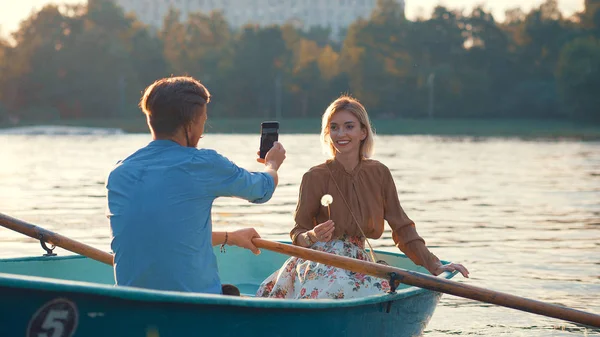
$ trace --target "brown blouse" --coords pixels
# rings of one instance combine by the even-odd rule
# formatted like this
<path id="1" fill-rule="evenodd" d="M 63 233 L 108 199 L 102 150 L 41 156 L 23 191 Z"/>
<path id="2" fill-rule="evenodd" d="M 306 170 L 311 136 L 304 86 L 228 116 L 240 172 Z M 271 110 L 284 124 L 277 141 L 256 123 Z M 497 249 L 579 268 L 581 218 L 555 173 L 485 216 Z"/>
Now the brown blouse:
<path id="1" fill-rule="evenodd" d="M 414 223 L 406 214 L 400 204 L 395 184 L 390 171 L 385 165 L 375 160 L 362 160 L 352 172 L 347 172 L 337 160 L 329 160 L 324 163 L 314 167 L 304 174 L 301 183 L 298 203 L 295 213 L 295 226 L 290 233 L 291 239 L 295 244 L 298 235 L 306 232 L 329 219 L 327 207 L 321 205 L 322 195 L 329 194 L 333 197 L 333 202 L 330 206 L 331 218 L 335 224 L 333 238 L 338 238 L 345 234 L 352 236 L 362 236 L 344 200 L 345 199 L 355 216 L 358 220 L 363 231 L 368 238 L 376 239 L 380 238 L 384 230 L 384 219 L 392 229 L 392 237 L 397 247 L 417 264 L 423 266 L 431 272 L 441 264 L 438 258 L 427 249 L 424 241 L 417 232 Z M 343 194 L 343 199 L 336 186 L 336 182 Z"/>

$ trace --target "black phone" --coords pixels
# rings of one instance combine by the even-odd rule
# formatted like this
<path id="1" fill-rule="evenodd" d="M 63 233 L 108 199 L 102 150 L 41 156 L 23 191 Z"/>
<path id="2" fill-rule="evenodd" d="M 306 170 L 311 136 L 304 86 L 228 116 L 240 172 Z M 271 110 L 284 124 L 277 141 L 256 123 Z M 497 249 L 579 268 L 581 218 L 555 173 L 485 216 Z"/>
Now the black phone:
<path id="1" fill-rule="evenodd" d="M 279 122 L 275 121 L 266 121 L 261 123 L 261 131 L 260 146 L 260 150 L 259 157 L 263 159 L 265 158 L 266 154 L 273 146 L 274 142 L 278 141 Z"/>

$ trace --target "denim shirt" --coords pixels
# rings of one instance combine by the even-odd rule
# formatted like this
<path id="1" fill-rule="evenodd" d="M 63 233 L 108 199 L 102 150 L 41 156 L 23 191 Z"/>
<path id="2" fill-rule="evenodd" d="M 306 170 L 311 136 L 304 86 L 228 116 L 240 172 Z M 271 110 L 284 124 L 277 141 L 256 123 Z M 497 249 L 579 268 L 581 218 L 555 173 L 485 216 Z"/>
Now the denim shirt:
<path id="1" fill-rule="evenodd" d="M 221 287 L 216 260 L 212 247 L 212 233 L 211 210 L 214 199 L 223 196 L 243 198 L 253 203 L 265 203 L 271 198 L 275 188 L 273 177 L 265 172 L 250 172 L 238 166 L 213 150 L 184 147 L 170 140 L 155 140 L 118 163 L 111 171 L 106 182 L 108 204 L 107 215 L 110 221 L 115 279 L 117 285 L 164 290 L 221 294 Z"/>

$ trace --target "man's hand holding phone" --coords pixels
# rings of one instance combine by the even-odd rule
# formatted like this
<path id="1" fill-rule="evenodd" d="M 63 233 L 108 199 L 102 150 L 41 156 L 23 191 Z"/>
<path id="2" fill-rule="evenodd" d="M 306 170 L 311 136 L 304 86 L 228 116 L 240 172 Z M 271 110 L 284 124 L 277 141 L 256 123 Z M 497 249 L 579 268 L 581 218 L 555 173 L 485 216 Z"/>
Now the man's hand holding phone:
<path id="1" fill-rule="evenodd" d="M 266 165 L 271 165 L 273 169 L 278 170 L 281 165 L 286 157 L 286 151 L 283 146 L 280 142 L 274 142 L 273 146 L 267 153 L 264 159 L 260 157 L 260 151 L 256 152 L 258 156 L 257 161 Z"/>
<path id="2" fill-rule="evenodd" d="M 286 157 L 286 152 L 283 146 L 278 141 L 278 136 L 279 122 L 275 121 L 266 121 L 261 124 L 261 129 L 260 148 L 257 154 L 258 156 L 257 161 L 265 164 L 265 171 L 272 176 L 276 186 L 278 183 L 278 176 L 277 172 Z"/>

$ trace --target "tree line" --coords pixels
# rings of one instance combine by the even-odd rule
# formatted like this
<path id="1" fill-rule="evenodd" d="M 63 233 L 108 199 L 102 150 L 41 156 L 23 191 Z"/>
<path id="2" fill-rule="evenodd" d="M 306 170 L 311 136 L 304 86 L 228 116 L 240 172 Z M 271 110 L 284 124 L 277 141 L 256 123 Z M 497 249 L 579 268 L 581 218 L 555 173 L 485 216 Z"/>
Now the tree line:
<path id="1" fill-rule="evenodd" d="M 178 11 L 171 9 L 158 30 L 147 26 L 109 1 L 97 0 L 84 5 L 48 5 L 28 17 L 12 35 L 12 41 L 0 40 L 0 122 L 139 117 L 140 113 L 136 106 L 142 90 L 156 79 L 172 75 L 191 75 L 202 81 L 212 93 L 211 114 L 223 118 L 313 118 L 321 115 L 328 103 L 342 93 L 349 93 L 361 100 L 373 116 L 379 118 L 521 118 L 568 119 L 600 122 L 600 0 L 585 0 L 585 11 L 565 18 L 554 0 L 549 0 L 526 13 L 518 8 L 507 11 L 505 20 L 500 22 L 481 6 L 468 13 L 438 5 L 428 18 L 407 19 L 395 0 L 379 0 L 376 8 L 368 18 L 358 20 L 347 28 L 342 39 L 332 39 L 329 28 L 315 28 L 305 31 L 290 24 L 264 27 L 250 24 L 234 31 L 221 12 L 194 13 L 183 19 Z"/>

